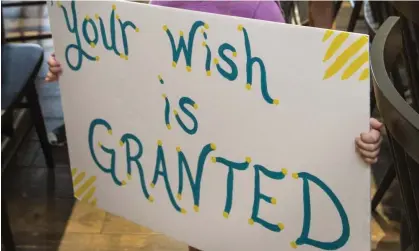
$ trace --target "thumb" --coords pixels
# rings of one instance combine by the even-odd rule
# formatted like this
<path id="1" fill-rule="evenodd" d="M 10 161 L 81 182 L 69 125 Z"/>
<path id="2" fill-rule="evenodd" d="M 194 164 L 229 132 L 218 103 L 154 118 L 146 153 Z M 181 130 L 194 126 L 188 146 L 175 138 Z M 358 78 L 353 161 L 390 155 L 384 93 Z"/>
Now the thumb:
<path id="1" fill-rule="evenodd" d="M 374 118 L 371 118 L 370 121 L 370 125 L 372 129 L 379 130 L 382 128 L 383 124 L 381 122 Z"/>

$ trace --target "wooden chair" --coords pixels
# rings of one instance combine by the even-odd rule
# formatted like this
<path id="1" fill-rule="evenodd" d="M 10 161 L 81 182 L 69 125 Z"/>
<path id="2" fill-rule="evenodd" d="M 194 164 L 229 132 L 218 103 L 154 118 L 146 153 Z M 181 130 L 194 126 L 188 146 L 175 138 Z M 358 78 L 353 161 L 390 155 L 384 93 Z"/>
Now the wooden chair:
<path id="1" fill-rule="evenodd" d="M 403 98 L 395 88 L 394 81 L 389 78 L 391 71 L 400 56 L 404 54 L 405 49 L 404 44 L 402 24 L 402 18 L 392 16 L 387 19 L 377 32 L 374 39 L 371 50 L 371 65 L 373 78 L 374 90 L 377 102 L 377 106 L 383 118 L 387 131 L 394 161 L 394 169 L 400 184 L 403 202 L 406 213 L 406 220 L 409 229 L 413 250 L 419 250 L 419 114 Z"/>

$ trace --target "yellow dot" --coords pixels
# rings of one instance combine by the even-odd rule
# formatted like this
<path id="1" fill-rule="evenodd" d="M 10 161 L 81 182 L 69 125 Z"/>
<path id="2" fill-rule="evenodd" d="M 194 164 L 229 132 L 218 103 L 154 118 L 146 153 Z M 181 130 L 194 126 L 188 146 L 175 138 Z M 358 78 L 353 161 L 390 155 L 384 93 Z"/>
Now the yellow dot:
<path id="1" fill-rule="evenodd" d="M 58 1 L 57 4 L 58 7 L 61 7 L 62 5 L 61 1 Z"/>
<path id="2" fill-rule="evenodd" d="M 178 145 L 178 147 L 176 147 L 176 151 L 179 152 L 181 151 L 181 149 Z"/>
<path id="3" fill-rule="evenodd" d="M 214 64 L 218 64 L 219 62 L 218 58 L 214 58 L 213 60 Z"/>
<path id="4" fill-rule="evenodd" d="M 148 199 L 150 202 L 154 202 L 154 198 L 151 196 L 149 196 Z"/>
<path id="5" fill-rule="evenodd" d="M 138 27 L 134 29 L 136 30 L 134 31 L 139 32 L 140 31 Z"/>
<path id="6" fill-rule="evenodd" d="M 87 21 L 90 20 L 90 18 L 87 14 L 85 18 Z"/>
<path id="7" fill-rule="evenodd" d="M 211 71 L 209 70 L 206 72 L 207 76 L 211 76 Z"/>
<path id="8" fill-rule="evenodd" d="M 251 84 L 247 83 L 246 85 L 246 89 L 249 90 L 251 90 Z"/>
<path id="9" fill-rule="evenodd" d="M 124 186 L 127 184 L 125 180 L 124 180 L 121 182 L 123 187 Z"/>
<path id="10" fill-rule="evenodd" d="M 121 59 L 122 59 L 126 56 L 122 53 L 119 54 L 121 55 L 119 55 Z"/>
<path id="11" fill-rule="evenodd" d="M 173 61 L 172 63 L 172 67 L 176 67 L 177 63 L 176 65 L 176 62 Z"/>
<path id="12" fill-rule="evenodd" d="M 242 31 L 243 29 L 243 25 L 238 25 L 237 29 L 239 30 L 237 31 Z"/>
<path id="13" fill-rule="evenodd" d="M 298 179 L 299 178 L 298 173 L 293 173 L 292 176 L 294 179 Z"/>
<path id="14" fill-rule="evenodd" d="M 252 160 L 251 157 L 246 157 L 245 160 L 247 163 L 251 163 Z"/>
<path id="15" fill-rule="evenodd" d="M 199 206 L 195 205 L 194 206 L 194 210 L 195 212 L 199 212 Z"/>
<path id="16" fill-rule="evenodd" d="M 202 44 L 202 46 L 206 47 L 205 46 L 207 45 L 205 41 L 203 41 Z"/>
<path id="17" fill-rule="evenodd" d="M 176 115 L 178 115 L 178 111 L 176 110 L 175 110 L 172 112 Z"/>
<path id="18" fill-rule="evenodd" d="M 186 214 L 188 212 L 183 208 L 182 207 L 181 212 L 182 214 Z"/>
<path id="19" fill-rule="evenodd" d="M 98 142 L 98 146 L 101 147 L 102 147 L 102 143 L 100 142 Z"/>
<path id="20" fill-rule="evenodd" d="M 128 173 L 127 176 L 128 180 L 132 180 L 132 175 Z"/>
<path id="21" fill-rule="evenodd" d="M 110 129 L 107 131 L 109 135 L 112 135 L 112 130 Z"/>
<path id="22" fill-rule="evenodd" d="M 99 20 L 97 19 L 99 19 L 99 15 L 97 14 L 95 14 L 95 19 Z"/>
<path id="23" fill-rule="evenodd" d="M 128 56 L 126 54 L 124 58 L 126 60 L 128 60 Z"/>
<path id="24" fill-rule="evenodd" d="M 158 75 L 158 79 L 161 80 L 162 80 L 161 75 Z"/>
<path id="25" fill-rule="evenodd" d="M 166 94 L 162 94 L 162 97 L 165 98 L 168 96 Z"/>
<path id="26" fill-rule="evenodd" d="M 95 48 L 95 43 L 93 42 L 90 43 L 91 48 Z"/>
<path id="27" fill-rule="evenodd" d="M 177 194 L 177 196 L 178 200 L 182 200 L 182 195 L 181 194 Z"/>
<path id="28" fill-rule="evenodd" d="M 237 52 L 233 52 L 233 57 L 237 57 Z"/>
<path id="29" fill-rule="evenodd" d="M 210 146 L 212 150 L 216 150 L 216 145 L 213 143 L 211 143 Z"/>
<path id="30" fill-rule="evenodd" d="M 276 205 L 277 202 L 276 198 L 272 197 L 271 200 L 271 204 Z"/>
<path id="31" fill-rule="evenodd" d="M 159 146 L 162 146 L 162 141 L 160 140 L 158 140 L 157 143 Z"/>
<path id="32" fill-rule="evenodd" d="M 209 26 L 206 22 L 204 25 L 205 29 L 209 29 Z"/>
<path id="33" fill-rule="evenodd" d="M 229 213 L 227 212 L 223 212 L 223 217 L 227 219 L 228 219 L 229 215 Z"/>
<path id="34" fill-rule="evenodd" d="M 254 224 L 254 220 L 250 218 L 248 221 L 249 226 L 250 225 L 253 225 Z"/>
<path id="35" fill-rule="evenodd" d="M 283 223 L 279 223 L 277 224 L 281 231 L 282 230 L 284 229 L 284 224 Z"/>
<path id="36" fill-rule="evenodd" d="M 198 105 L 196 103 L 193 105 L 194 109 L 198 109 Z"/>
<path id="37" fill-rule="evenodd" d="M 112 6 L 113 11 L 114 10 L 116 10 L 116 5 L 114 3 Z"/>
<path id="38" fill-rule="evenodd" d="M 205 31 L 202 27 L 200 31 L 202 34 L 205 33 Z"/>
<path id="39" fill-rule="evenodd" d="M 119 141 L 119 145 L 122 147 L 124 144 L 125 143 L 121 140 Z"/>
<path id="40" fill-rule="evenodd" d="M 164 31 L 167 31 L 168 29 L 167 25 L 164 25 L 163 28 Z"/>
<path id="41" fill-rule="evenodd" d="M 190 66 L 186 66 L 186 70 L 189 72 L 191 72 L 191 70 L 192 70 Z"/>
<path id="42" fill-rule="evenodd" d="M 274 105 L 278 105 L 279 104 L 279 100 L 278 99 L 274 99 L 273 102 Z"/>
<path id="43" fill-rule="evenodd" d="M 154 183 L 150 183 L 150 187 L 153 188 L 155 187 L 155 184 Z"/>
<path id="44" fill-rule="evenodd" d="M 95 57 L 96 61 L 99 61 L 101 59 L 99 58 L 101 57 L 97 56 Z"/>
<path id="45" fill-rule="evenodd" d="M 288 170 L 286 168 L 282 168 L 281 170 L 284 175 L 287 175 L 288 174 Z"/>
<path id="46" fill-rule="evenodd" d="M 183 31 L 180 31 L 179 34 L 181 36 L 185 35 L 184 34 Z"/>
<path id="47" fill-rule="evenodd" d="M 171 130 L 171 125 L 170 124 L 166 124 L 167 129 L 170 130 Z"/>
<path id="48" fill-rule="evenodd" d="M 118 20 L 120 19 L 120 16 L 118 14 L 114 17 Z"/>
<path id="49" fill-rule="evenodd" d="M 211 161 L 214 163 L 216 163 L 216 157 L 211 157 Z"/>
<path id="50" fill-rule="evenodd" d="M 291 247 L 295 249 L 297 248 L 297 245 L 295 241 L 292 241 L 290 244 Z"/>

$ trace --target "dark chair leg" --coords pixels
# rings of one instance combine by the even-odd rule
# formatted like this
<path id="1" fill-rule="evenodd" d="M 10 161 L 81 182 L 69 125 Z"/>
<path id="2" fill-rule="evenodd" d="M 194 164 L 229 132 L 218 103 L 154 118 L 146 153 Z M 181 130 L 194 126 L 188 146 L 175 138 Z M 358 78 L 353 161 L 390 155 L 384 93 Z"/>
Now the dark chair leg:
<path id="1" fill-rule="evenodd" d="M 387 171 L 376 192 L 374 196 L 373 195 L 372 203 L 371 208 L 372 206 L 372 211 L 375 211 L 378 205 L 381 201 L 384 195 L 389 188 L 393 181 L 396 177 L 396 174 L 395 169 L 393 165 L 391 165 Z"/>
<path id="2" fill-rule="evenodd" d="M 4 198 L 4 195 L 2 195 L 1 202 L 1 229 L 2 245 L 4 246 L 5 250 L 6 251 L 14 251 L 16 250 L 12 232 L 11 229 L 11 224 L 10 226 L 8 211 L 6 202 Z"/>
<path id="3" fill-rule="evenodd" d="M 26 94 L 30 108 L 31 113 L 33 122 L 35 126 L 41 145 L 45 159 L 48 168 L 47 183 L 47 195 L 52 197 L 54 195 L 55 187 L 55 163 L 53 158 L 52 149 L 50 144 L 48 140 L 46 129 L 39 100 L 37 91 L 34 82 L 28 84 Z"/>
<path id="4" fill-rule="evenodd" d="M 348 25 L 347 30 L 349 32 L 353 32 L 355 28 L 357 20 L 358 20 L 362 7 L 363 1 L 355 1 L 355 4 L 351 14 L 350 20 Z"/>
<path id="5" fill-rule="evenodd" d="M 43 151 L 47 166 L 49 168 L 54 169 L 55 165 L 53 157 L 51 145 L 49 143 L 43 117 L 41 107 L 39 103 L 38 94 L 34 83 L 29 83 L 26 95 L 29 103 L 32 119 L 36 129 Z"/>

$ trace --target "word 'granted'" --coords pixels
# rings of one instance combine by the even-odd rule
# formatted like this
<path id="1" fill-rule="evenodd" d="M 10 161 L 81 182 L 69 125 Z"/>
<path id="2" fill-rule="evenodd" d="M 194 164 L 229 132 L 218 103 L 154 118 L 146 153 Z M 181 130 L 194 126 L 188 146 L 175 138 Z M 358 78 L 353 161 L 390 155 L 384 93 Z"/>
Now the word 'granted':
<path id="1" fill-rule="evenodd" d="M 227 158 L 215 155 L 216 147 L 215 143 L 209 143 L 203 146 L 198 157 L 195 176 L 192 174 L 187 157 L 179 146 L 176 150 L 178 155 L 178 177 L 179 181 L 176 195 L 175 195 L 168 176 L 166 159 L 162 140 L 157 140 L 156 159 L 153 178 L 151 182 L 146 182 L 143 165 L 140 160 L 144 153 L 144 149 L 140 139 L 132 133 L 125 133 L 120 139 L 119 143 L 121 147 L 125 146 L 126 154 L 126 178 L 131 181 L 134 167 L 138 172 L 139 180 L 144 198 L 153 203 L 155 199 L 149 192 L 147 184 L 152 188 L 156 186 L 161 179 L 164 184 L 172 207 L 180 213 L 186 214 L 187 210 L 179 206 L 175 198 L 182 199 L 185 172 L 193 195 L 194 211 L 199 213 L 200 207 L 200 200 L 201 182 L 204 176 L 207 160 L 224 165 L 227 169 L 225 205 L 223 211 L 223 217 L 228 218 L 232 211 L 234 192 L 234 173 L 242 171 L 254 171 L 254 191 L 253 206 L 250 210 L 248 221 L 250 225 L 258 224 L 271 231 L 280 232 L 286 227 L 281 223 L 271 223 L 259 217 L 259 207 L 262 200 L 271 204 L 277 204 L 276 198 L 261 193 L 261 175 L 278 181 L 284 179 L 289 172 L 284 168 L 280 172 L 272 171 L 262 165 L 256 164 L 251 167 L 251 158 L 247 157 L 241 162 L 232 161 Z M 335 194 L 321 179 L 307 172 L 292 173 L 292 178 L 303 180 L 303 193 L 304 217 L 301 235 L 290 245 L 295 248 L 299 245 L 308 245 L 327 250 L 337 250 L 346 244 L 350 235 L 349 219 L 341 203 Z M 311 221 L 310 183 L 315 185 L 324 192 L 334 205 L 341 219 L 342 233 L 337 240 L 330 242 L 323 242 L 309 238 Z M 116 175 L 116 150 L 103 145 L 100 141 L 95 140 L 95 133 L 99 130 L 105 130 L 112 136 L 112 127 L 105 119 L 94 119 L 90 125 L 88 135 L 88 143 L 91 156 L 94 162 L 101 171 L 110 174 L 115 185 L 124 186 L 128 183 Z M 110 161 L 106 163 L 100 163 L 95 150 L 96 145 L 105 153 L 110 156 Z M 132 148 L 139 148 L 136 153 L 132 154 Z"/>

